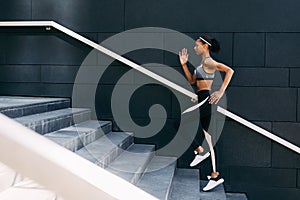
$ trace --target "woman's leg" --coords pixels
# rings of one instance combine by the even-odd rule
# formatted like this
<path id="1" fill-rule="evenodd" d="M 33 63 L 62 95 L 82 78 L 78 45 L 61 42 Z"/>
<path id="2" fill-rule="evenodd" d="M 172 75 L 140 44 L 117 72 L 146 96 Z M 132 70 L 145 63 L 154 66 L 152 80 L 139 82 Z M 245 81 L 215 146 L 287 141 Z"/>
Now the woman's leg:
<path id="1" fill-rule="evenodd" d="M 200 115 L 202 116 L 201 119 L 201 123 L 203 128 L 203 132 L 205 137 L 206 143 L 207 141 L 208 146 L 211 156 L 212 167 L 213 171 L 211 175 L 212 178 L 217 178 L 219 174 L 219 172 L 217 172 L 215 154 L 214 147 L 212 142 L 212 138 L 210 134 L 208 132 L 209 127 L 211 119 L 211 111 L 212 107 L 210 103 L 208 106 L 207 106 L 202 110 Z"/>
<path id="2" fill-rule="evenodd" d="M 181 116 L 181 119 L 176 119 L 173 125 L 174 129 L 178 131 L 180 125 L 181 127 L 181 132 L 178 132 L 179 136 L 183 139 L 190 144 L 191 143 L 192 148 L 195 150 L 199 150 L 200 154 L 203 150 L 201 148 L 197 148 L 202 145 L 199 143 L 204 140 L 204 135 L 202 129 L 201 123 L 197 122 L 199 121 L 199 113 L 198 115 L 194 112 L 190 113 L 187 113 Z M 192 134 L 194 133 L 194 129 L 191 127 L 195 127 L 198 123 L 198 128 L 196 134 Z M 201 139 L 202 136 L 202 140 Z"/>
<path id="3" fill-rule="evenodd" d="M 211 159 L 213 171 L 211 175 L 212 178 L 215 178 L 219 175 L 215 175 L 219 173 L 216 170 L 216 165 L 215 156 L 214 147 L 213 147 L 211 135 L 206 131 L 203 129 L 206 141 L 207 141 L 209 148 L 211 156 Z"/>
<path id="4" fill-rule="evenodd" d="M 211 104 L 207 103 L 209 102 L 207 100 L 200 108 L 200 120 L 198 132 L 194 140 L 197 142 L 193 142 L 193 146 L 197 145 L 194 149 L 196 155 L 190 166 L 194 166 L 198 164 L 208 157 L 211 154 L 208 152 L 205 154 L 201 155 L 204 151 L 203 147 L 201 145 L 205 137 L 203 130 L 208 129 L 210 123 L 211 113 Z M 198 95 L 198 102 L 200 102 L 202 101 L 210 95 L 209 92 L 210 91 L 204 90 L 206 91 L 201 91 L 197 93 Z M 199 129 L 202 127 L 204 129 Z M 201 133 L 201 135 L 198 134 Z"/>
<path id="5" fill-rule="evenodd" d="M 216 187 L 224 182 L 224 180 L 223 178 L 219 178 L 219 172 L 217 170 L 216 164 L 215 153 L 212 141 L 212 139 L 211 135 L 207 132 L 208 131 L 203 129 L 203 130 L 205 137 L 206 140 L 208 144 L 211 156 L 212 170 L 211 176 L 208 183 L 203 189 L 203 191 L 208 191 Z"/>

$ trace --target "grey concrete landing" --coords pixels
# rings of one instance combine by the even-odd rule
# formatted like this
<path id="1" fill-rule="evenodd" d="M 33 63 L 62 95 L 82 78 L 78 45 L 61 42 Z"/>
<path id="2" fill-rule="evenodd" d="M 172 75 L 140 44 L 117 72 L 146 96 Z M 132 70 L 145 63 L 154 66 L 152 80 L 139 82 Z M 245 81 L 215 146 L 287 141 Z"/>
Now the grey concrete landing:
<path id="1" fill-rule="evenodd" d="M 110 132 L 104 136 L 77 151 L 76 153 L 82 157 L 102 167 L 105 167 L 112 162 L 126 149 L 133 143 L 133 134 L 131 133 L 117 132 Z"/>
<path id="2" fill-rule="evenodd" d="M 9 117 L 13 118 L 40 113 L 66 108 L 70 107 L 70 100 L 65 98 L 52 98 L 30 97 L 18 97 L 0 96 L 0 113 L 2 113 Z"/>
<path id="3" fill-rule="evenodd" d="M 168 200 L 171 189 L 172 181 L 176 168 L 176 162 L 177 158 L 173 157 L 154 156 L 153 158 L 148 165 L 146 170 L 144 174 L 138 183 L 137 186 L 145 191 L 162 200 Z"/>
<path id="4" fill-rule="evenodd" d="M 112 123 L 109 121 L 102 121 L 90 120 L 65 128 L 61 129 L 51 133 L 45 134 L 45 138 L 46 137 L 64 147 L 72 151 L 76 151 L 98 139 L 105 134 L 109 133 L 111 130 Z"/>
<path id="5" fill-rule="evenodd" d="M 65 108 L 67 109 L 62 109 L 43 113 L 31 115 L 26 116 L 18 118 L 15 118 L 16 121 L 33 130 L 41 134 L 44 134 L 58 130 L 72 125 L 75 123 L 78 123 L 86 121 L 90 119 L 90 110 L 88 109 L 74 108 Z"/>
<path id="6" fill-rule="evenodd" d="M 135 144 L 131 146 L 125 151 L 108 166 L 107 170 L 124 179 L 133 184 L 136 184 L 144 172 L 149 162 L 152 158 L 154 155 L 154 145 L 149 145 Z"/>

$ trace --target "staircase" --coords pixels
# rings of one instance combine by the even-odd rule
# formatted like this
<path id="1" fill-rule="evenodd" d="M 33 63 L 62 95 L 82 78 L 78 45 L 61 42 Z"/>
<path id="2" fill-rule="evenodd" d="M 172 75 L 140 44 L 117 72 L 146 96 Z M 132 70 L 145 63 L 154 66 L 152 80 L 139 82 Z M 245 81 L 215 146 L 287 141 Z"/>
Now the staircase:
<path id="1" fill-rule="evenodd" d="M 201 192 L 207 181 L 200 181 L 199 174 L 199 170 L 193 169 L 184 169 L 176 168 L 176 158 L 155 155 L 155 146 L 151 145 L 138 144 L 134 144 L 133 139 L 133 134 L 126 132 L 114 132 L 112 129 L 112 122 L 108 121 L 103 121 L 91 120 L 90 115 L 90 110 L 82 108 L 70 108 L 70 100 L 62 98 L 5 97 L 0 97 L 0 112 L 14 119 L 20 123 L 43 135 L 49 139 L 101 167 L 106 169 L 151 194 L 159 199 L 180 200 L 191 200 L 195 199 L 208 200 L 244 200 L 248 198 L 243 194 L 226 194 L 222 185 L 209 192 Z M 19 199 L 44 200 L 49 199 L 58 200 L 62 198 L 44 188 L 32 180 L 23 177 L 7 167 L 0 163 L 0 200 L 12 200 Z"/>

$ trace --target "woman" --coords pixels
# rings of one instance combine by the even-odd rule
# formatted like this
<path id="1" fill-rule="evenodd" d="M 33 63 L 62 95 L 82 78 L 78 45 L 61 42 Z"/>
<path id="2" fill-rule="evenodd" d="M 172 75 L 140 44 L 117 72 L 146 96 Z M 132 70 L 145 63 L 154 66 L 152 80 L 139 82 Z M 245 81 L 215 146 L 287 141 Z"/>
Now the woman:
<path id="1" fill-rule="evenodd" d="M 187 49 L 183 49 L 179 54 L 180 62 L 185 73 L 186 77 L 190 84 L 197 84 L 198 103 L 209 97 L 208 101 L 200 107 L 200 120 L 202 127 L 198 132 L 203 134 L 209 146 L 210 154 L 209 152 L 203 155 L 204 149 L 200 144 L 198 140 L 199 138 L 199 134 L 197 134 L 192 144 L 195 154 L 196 154 L 194 159 L 190 165 L 192 167 L 197 165 L 211 154 L 211 158 L 213 171 L 211 174 L 209 182 L 203 190 L 207 191 L 212 189 L 225 181 L 221 178 L 219 178 L 219 172 L 216 171 L 215 155 L 212 143 L 212 139 L 210 134 L 208 132 L 211 116 L 211 104 L 217 104 L 223 95 L 233 75 L 234 71 L 229 67 L 222 63 L 215 61 L 210 55 L 210 51 L 215 53 L 219 52 L 220 48 L 219 42 L 215 39 L 208 36 L 203 36 L 196 40 L 194 50 L 197 55 L 201 56 L 202 60 L 199 66 L 195 69 L 192 75 L 187 67 L 188 57 Z M 224 72 L 225 76 L 222 84 L 219 90 L 215 91 L 210 95 L 211 88 L 212 86 L 216 71 Z"/>

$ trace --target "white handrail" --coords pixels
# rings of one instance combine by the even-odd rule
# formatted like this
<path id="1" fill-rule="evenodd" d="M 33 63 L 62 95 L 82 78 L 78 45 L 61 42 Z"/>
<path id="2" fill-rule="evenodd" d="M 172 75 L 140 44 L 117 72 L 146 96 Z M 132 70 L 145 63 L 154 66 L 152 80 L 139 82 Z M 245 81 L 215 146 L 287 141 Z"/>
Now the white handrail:
<path id="1" fill-rule="evenodd" d="M 217 111 L 234 120 L 255 131 L 259 133 L 284 146 L 300 154 L 300 148 L 297 146 L 281 138 L 266 130 L 248 121 L 225 109 L 218 106 L 217 109 Z"/>
<path id="2" fill-rule="evenodd" d="M 1 145 L 0 158 L 1 162 L 11 167 L 19 173 L 36 181 L 50 190 L 54 191 L 66 200 L 99 199 L 115 200 L 118 199 L 132 199 L 155 200 L 156 198 L 124 180 L 95 165 L 87 160 L 27 128 L 0 113 L 0 147 Z"/>

